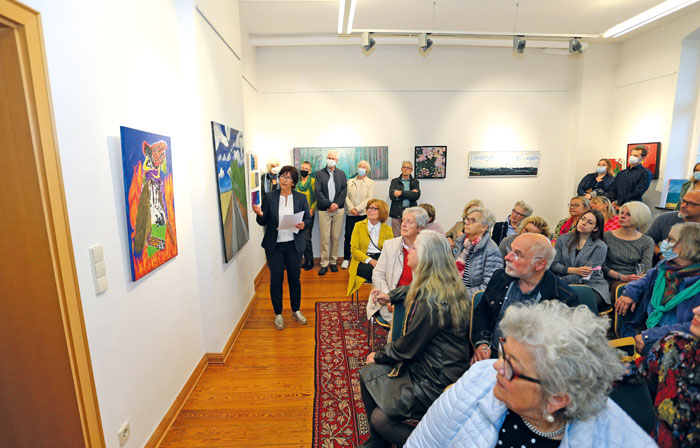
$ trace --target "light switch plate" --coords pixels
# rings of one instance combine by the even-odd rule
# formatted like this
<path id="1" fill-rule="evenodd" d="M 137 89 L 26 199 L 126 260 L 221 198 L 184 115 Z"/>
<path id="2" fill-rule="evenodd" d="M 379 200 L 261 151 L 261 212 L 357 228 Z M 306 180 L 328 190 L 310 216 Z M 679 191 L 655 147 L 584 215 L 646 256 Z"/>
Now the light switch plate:
<path id="1" fill-rule="evenodd" d="M 93 263 L 97 263 L 103 261 L 104 259 L 104 255 L 103 246 L 98 244 L 91 247 L 90 246 L 90 250 L 91 258 Z"/>
<path id="2" fill-rule="evenodd" d="M 101 276 L 103 277 L 96 278 L 95 283 L 96 281 L 96 294 L 100 294 L 104 292 L 108 289 L 108 283 L 107 276 Z"/>
<path id="3" fill-rule="evenodd" d="M 102 277 L 106 275 L 106 269 L 105 262 L 101 261 L 99 262 L 94 263 L 94 272 L 95 278 L 97 278 Z"/>

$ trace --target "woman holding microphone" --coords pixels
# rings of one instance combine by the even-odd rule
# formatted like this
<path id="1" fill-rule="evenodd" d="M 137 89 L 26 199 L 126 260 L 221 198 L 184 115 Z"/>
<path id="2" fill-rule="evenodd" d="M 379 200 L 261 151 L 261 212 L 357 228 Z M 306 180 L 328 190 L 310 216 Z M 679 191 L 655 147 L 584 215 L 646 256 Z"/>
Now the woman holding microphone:
<path id="1" fill-rule="evenodd" d="M 256 220 L 259 225 L 266 226 L 264 235 L 261 245 L 265 250 L 267 262 L 270 272 L 270 294 L 275 316 L 274 324 L 277 329 L 282 330 L 285 326 L 282 314 L 283 306 L 283 281 L 285 267 L 287 271 L 292 317 L 302 324 L 306 324 L 307 320 L 300 310 L 301 292 L 300 275 L 302 255 L 306 246 L 301 232 L 289 230 L 277 230 L 284 215 L 290 215 L 304 211 L 303 220 L 295 226 L 298 230 L 302 230 L 310 224 L 311 218 L 307 199 L 303 194 L 293 190 L 299 179 L 299 174 L 296 168 L 289 166 L 284 166 L 279 172 L 279 189 L 270 192 L 264 196 L 261 206 L 253 205 L 252 207 L 257 216 Z"/>

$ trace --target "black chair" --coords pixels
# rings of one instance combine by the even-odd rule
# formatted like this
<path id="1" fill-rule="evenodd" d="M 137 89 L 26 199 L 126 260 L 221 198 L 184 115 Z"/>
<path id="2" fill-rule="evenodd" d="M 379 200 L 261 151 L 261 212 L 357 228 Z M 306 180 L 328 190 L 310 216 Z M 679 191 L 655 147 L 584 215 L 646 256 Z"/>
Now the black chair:
<path id="1" fill-rule="evenodd" d="M 651 433 L 655 425 L 656 418 L 654 405 L 646 383 L 625 383 L 613 389 L 610 395 L 611 400 L 620 406 L 645 432 Z"/>
<path id="2" fill-rule="evenodd" d="M 387 329 L 389 333 L 389 341 L 395 340 L 402 336 L 404 328 L 405 316 L 405 306 L 403 301 L 393 304 L 392 318 L 392 322 L 388 323 L 381 315 L 378 310 L 369 320 L 369 334 L 368 336 L 370 348 L 370 352 L 374 352 L 374 325 L 376 324 L 383 328 Z"/>

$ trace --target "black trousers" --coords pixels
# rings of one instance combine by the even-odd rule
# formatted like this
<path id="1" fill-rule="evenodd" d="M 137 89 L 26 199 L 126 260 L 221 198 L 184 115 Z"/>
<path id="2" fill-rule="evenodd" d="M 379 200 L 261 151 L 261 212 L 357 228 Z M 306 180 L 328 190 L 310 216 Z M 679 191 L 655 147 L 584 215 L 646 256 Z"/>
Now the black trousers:
<path id="1" fill-rule="evenodd" d="M 354 229 L 355 224 L 367 218 L 366 215 L 353 216 L 353 215 L 346 214 L 345 226 L 344 249 L 344 260 L 351 261 L 351 249 L 350 249 L 352 233 Z"/>
<path id="2" fill-rule="evenodd" d="M 298 311 L 300 307 L 301 295 L 301 286 L 300 279 L 301 261 L 302 255 L 297 252 L 294 241 L 277 243 L 274 251 L 266 251 L 266 255 L 268 266 L 270 270 L 270 292 L 273 308 L 275 314 L 281 314 L 283 309 L 283 288 L 284 272 L 286 267 L 290 298 L 290 305 L 293 312 Z"/>
<path id="3" fill-rule="evenodd" d="M 311 221 L 309 226 L 304 228 L 301 232 L 303 238 L 305 242 L 304 259 L 306 262 L 313 261 L 312 231 L 314 222 L 315 215 L 311 216 Z"/>

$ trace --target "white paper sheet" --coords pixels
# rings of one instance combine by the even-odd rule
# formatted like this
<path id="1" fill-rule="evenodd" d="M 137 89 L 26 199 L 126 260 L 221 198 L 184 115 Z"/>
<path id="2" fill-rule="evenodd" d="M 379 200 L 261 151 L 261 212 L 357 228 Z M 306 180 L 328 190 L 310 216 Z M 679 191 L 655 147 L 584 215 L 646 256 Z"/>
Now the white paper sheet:
<path id="1" fill-rule="evenodd" d="M 295 227 L 298 223 L 302 222 L 304 213 L 303 211 L 297 213 L 289 215 L 283 215 L 282 219 L 279 224 L 277 230 L 289 230 L 294 232 L 295 234 L 299 232 L 299 229 Z"/>

